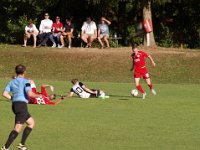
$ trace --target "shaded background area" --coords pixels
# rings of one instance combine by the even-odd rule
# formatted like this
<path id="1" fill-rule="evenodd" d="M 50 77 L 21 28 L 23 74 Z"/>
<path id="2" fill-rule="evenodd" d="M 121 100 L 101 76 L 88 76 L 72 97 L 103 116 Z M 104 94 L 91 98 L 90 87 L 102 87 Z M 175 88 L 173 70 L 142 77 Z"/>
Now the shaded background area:
<path id="1" fill-rule="evenodd" d="M 22 43 L 24 27 L 30 18 L 34 20 L 38 28 L 45 12 L 49 12 L 53 20 L 58 14 L 62 19 L 62 23 L 67 18 L 72 18 L 75 26 L 75 36 L 79 32 L 83 22 L 88 15 L 92 16 L 96 24 L 101 16 L 105 16 L 112 21 L 112 25 L 110 26 L 111 34 L 112 36 L 115 32 L 124 39 L 120 41 L 122 45 L 127 45 L 132 42 L 139 41 L 140 43 L 143 36 L 135 37 L 138 22 L 142 17 L 142 9 L 147 1 L 152 1 L 152 14 L 154 29 L 154 33 L 157 45 L 164 47 L 173 47 L 200 48 L 200 12 L 199 10 L 200 4 L 198 0 L 180 0 L 176 1 L 166 0 L 157 0 L 153 1 L 149 0 L 83 0 L 46 0 L 42 1 L 38 0 L 22 0 L 12 1 L 2 0 L 0 3 L 1 8 L 0 15 L 1 22 L 0 23 L 0 43 Z"/>

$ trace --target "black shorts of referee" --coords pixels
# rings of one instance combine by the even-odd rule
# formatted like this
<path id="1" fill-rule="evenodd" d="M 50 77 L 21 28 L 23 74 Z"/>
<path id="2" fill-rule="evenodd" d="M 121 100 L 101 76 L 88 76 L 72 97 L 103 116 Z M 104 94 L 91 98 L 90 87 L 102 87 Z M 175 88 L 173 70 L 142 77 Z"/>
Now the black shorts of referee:
<path id="1" fill-rule="evenodd" d="M 12 110 L 15 115 L 15 124 L 24 124 L 31 116 L 28 111 L 27 103 L 26 102 L 16 101 L 18 102 L 13 102 L 12 106 Z"/>

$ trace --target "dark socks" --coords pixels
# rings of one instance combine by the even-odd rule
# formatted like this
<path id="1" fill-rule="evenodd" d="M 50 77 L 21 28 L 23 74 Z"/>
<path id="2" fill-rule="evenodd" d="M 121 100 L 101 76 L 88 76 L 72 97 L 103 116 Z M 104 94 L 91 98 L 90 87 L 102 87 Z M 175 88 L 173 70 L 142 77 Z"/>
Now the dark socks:
<path id="1" fill-rule="evenodd" d="M 28 127 L 26 127 L 23 132 L 22 139 L 21 140 L 21 144 L 24 145 L 25 145 L 26 140 L 32 130 L 32 128 Z"/>
<path id="2" fill-rule="evenodd" d="M 14 129 L 13 131 L 11 131 L 9 136 L 5 145 L 5 148 L 8 149 L 12 143 L 18 135 L 18 131 L 17 133 Z"/>

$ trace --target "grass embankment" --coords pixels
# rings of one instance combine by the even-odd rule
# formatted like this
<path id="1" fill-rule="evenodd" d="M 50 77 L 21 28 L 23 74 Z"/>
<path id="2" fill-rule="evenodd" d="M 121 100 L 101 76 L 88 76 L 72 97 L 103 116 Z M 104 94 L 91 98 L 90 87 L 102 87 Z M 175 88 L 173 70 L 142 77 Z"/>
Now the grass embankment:
<path id="1" fill-rule="evenodd" d="M 62 49 L 57 48 L 53 49 L 51 47 L 43 48 L 38 48 L 34 49 L 31 47 L 23 48 L 19 46 L 0 45 L 0 69 L 1 71 L 0 78 L 6 78 L 11 77 L 14 73 L 13 69 L 17 64 L 21 63 L 27 66 L 28 74 L 31 78 L 43 80 L 43 79 L 50 80 L 69 80 L 73 78 L 77 78 L 84 81 L 112 82 L 132 82 L 132 73 L 129 71 L 131 66 L 131 57 L 130 59 L 131 52 L 130 48 L 104 49 L 106 50 L 96 49 L 75 48 L 69 49 L 66 48 Z M 200 69 L 199 70 L 200 62 L 200 51 L 189 50 L 169 49 L 155 48 L 157 49 L 153 49 L 147 50 L 154 58 L 157 65 L 156 67 L 152 67 L 149 61 L 147 61 L 147 65 L 149 69 L 150 74 L 155 84 L 156 83 L 200 83 L 200 77 L 199 79 Z"/>

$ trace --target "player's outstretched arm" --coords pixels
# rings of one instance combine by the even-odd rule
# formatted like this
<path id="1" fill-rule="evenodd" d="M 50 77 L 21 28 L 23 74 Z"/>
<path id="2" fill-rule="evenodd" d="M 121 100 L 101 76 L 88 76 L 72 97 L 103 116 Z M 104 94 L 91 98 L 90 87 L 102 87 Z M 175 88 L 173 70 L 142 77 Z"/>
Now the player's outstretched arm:
<path id="1" fill-rule="evenodd" d="M 49 87 L 51 91 L 54 91 L 54 87 L 51 85 L 46 84 L 42 84 L 42 87 L 46 88 Z"/>
<path id="2" fill-rule="evenodd" d="M 151 55 L 148 56 L 148 57 L 151 61 L 152 65 L 155 66 L 156 64 L 153 59 Z"/>
<path id="3" fill-rule="evenodd" d="M 74 92 L 71 92 L 66 95 L 60 95 L 62 100 L 66 98 L 69 98 L 73 96 Z"/>

